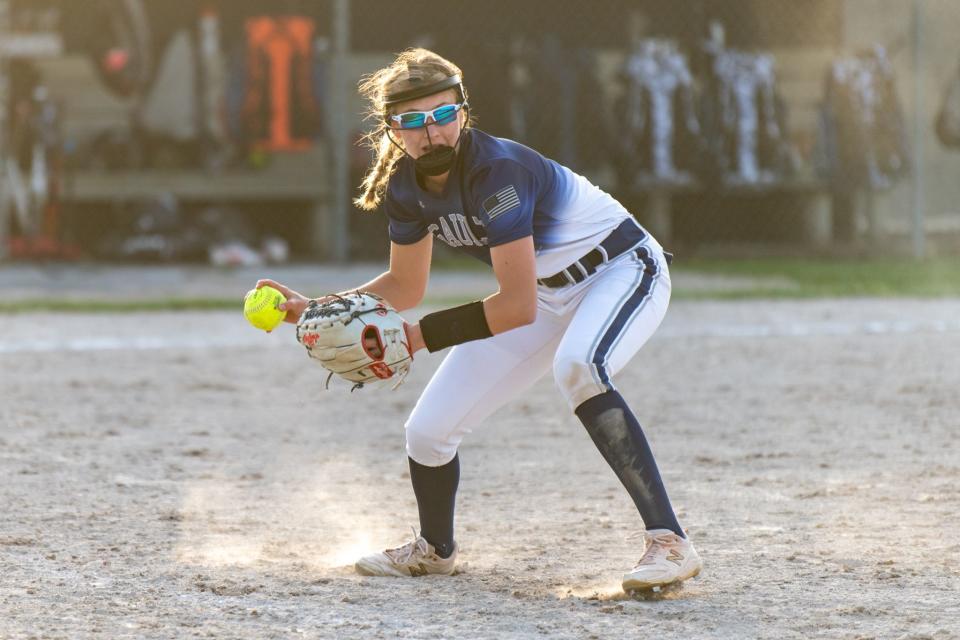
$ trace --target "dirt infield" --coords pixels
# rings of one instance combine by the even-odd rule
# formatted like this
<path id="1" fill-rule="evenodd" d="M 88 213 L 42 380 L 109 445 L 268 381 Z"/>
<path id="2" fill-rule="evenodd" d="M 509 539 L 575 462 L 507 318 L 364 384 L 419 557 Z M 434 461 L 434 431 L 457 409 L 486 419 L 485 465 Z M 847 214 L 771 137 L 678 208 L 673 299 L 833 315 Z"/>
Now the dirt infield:
<path id="1" fill-rule="evenodd" d="M 441 356 L 418 357 L 410 380 L 398 390 L 320 391 L 324 372 L 307 361 L 288 330 L 268 337 L 245 326 L 237 313 L 90 315 L 19 314 L 2 317 L 0 436 L 0 638 L 380 638 L 810 638 L 956 638 L 960 632 L 960 365 L 960 301 L 848 300 L 812 302 L 675 303 L 658 334 L 617 381 L 647 430 L 676 507 L 705 561 L 703 576 L 658 601 L 635 601 L 619 593 L 619 578 L 640 555 L 636 510 L 548 379 L 471 436 L 461 450 L 463 472 L 458 509 L 461 572 L 453 578 L 387 579 L 358 577 L 350 565 L 361 552 L 404 541 L 417 519 L 403 449 L 403 420 Z"/>

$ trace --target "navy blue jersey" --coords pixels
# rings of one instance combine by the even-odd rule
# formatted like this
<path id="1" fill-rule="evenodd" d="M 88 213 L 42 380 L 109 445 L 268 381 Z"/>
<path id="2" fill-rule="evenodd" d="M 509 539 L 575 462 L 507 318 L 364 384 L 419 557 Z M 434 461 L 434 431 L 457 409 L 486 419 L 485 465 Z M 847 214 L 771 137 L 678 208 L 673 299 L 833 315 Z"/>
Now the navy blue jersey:
<path id="1" fill-rule="evenodd" d="M 413 160 L 406 156 L 399 160 L 395 173 L 391 176 L 383 207 L 389 219 L 390 240 L 402 245 L 415 243 L 429 234 L 490 264 L 490 248 L 529 236 L 533 237 L 537 258 L 537 277 L 552 275 L 584 255 L 630 214 L 616 200 L 581 176 L 525 146 L 510 140 L 494 137 L 476 129 L 468 129 L 463 134 L 458 152 L 442 194 L 430 193 L 418 185 Z"/>

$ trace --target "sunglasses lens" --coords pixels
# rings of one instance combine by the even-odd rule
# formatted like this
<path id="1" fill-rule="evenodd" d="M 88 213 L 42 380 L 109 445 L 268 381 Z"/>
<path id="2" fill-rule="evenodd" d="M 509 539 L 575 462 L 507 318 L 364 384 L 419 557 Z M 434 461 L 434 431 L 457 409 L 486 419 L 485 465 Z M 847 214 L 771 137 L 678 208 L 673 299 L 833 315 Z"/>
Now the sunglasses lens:
<path id="1" fill-rule="evenodd" d="M 425 123 L 425 117 L 423 113 L 417 112 L 411 112 L 409 113 L 405 113 L 399 114 L 400 120 L 400 127 L 406 129 L 423 127 Z"/>
<path id="2" fill-rule="evenodd" d="M 446 124 L 453 121 L 457 112 L 457 105 L 447 105 L 438 108 L 433 111 L 433 117 L 436 123 L 440 125 Z"/>

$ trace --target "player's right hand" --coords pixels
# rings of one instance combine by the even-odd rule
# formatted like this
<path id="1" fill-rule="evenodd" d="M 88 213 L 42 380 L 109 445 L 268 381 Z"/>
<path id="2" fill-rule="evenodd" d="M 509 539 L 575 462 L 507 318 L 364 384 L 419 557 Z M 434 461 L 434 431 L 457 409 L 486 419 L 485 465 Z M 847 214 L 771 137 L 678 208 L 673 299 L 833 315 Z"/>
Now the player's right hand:
<path id="1" fill-rule="evenodd" d="M 282 293 L 287 300 L 279 305 L 278 309 L 286 311 L 284 322 L 296 324 L 302 314 L 308 303 L 309 299 L 301 294 L 275 281 L 268 279 L 261 279 L 257 281 L 256 288 L 260 288 L 264 286 L 270 286 Z"/>

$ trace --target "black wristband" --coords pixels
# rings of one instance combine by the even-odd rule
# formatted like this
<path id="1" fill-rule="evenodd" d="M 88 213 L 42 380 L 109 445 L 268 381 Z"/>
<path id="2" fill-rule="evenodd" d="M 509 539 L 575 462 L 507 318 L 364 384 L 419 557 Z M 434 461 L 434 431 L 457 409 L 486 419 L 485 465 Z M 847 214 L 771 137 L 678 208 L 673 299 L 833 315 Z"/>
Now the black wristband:
<path id="1" fill-rule="evenodd" d="M 476 301 L 464 305 L 429 314 L 423 317 L 419 323 L 424 342 L 429 352 L 439 351 L 448 347 L 479 339 L 487 338 L 493 335 L 488 326 L 482 302 Z"/>

